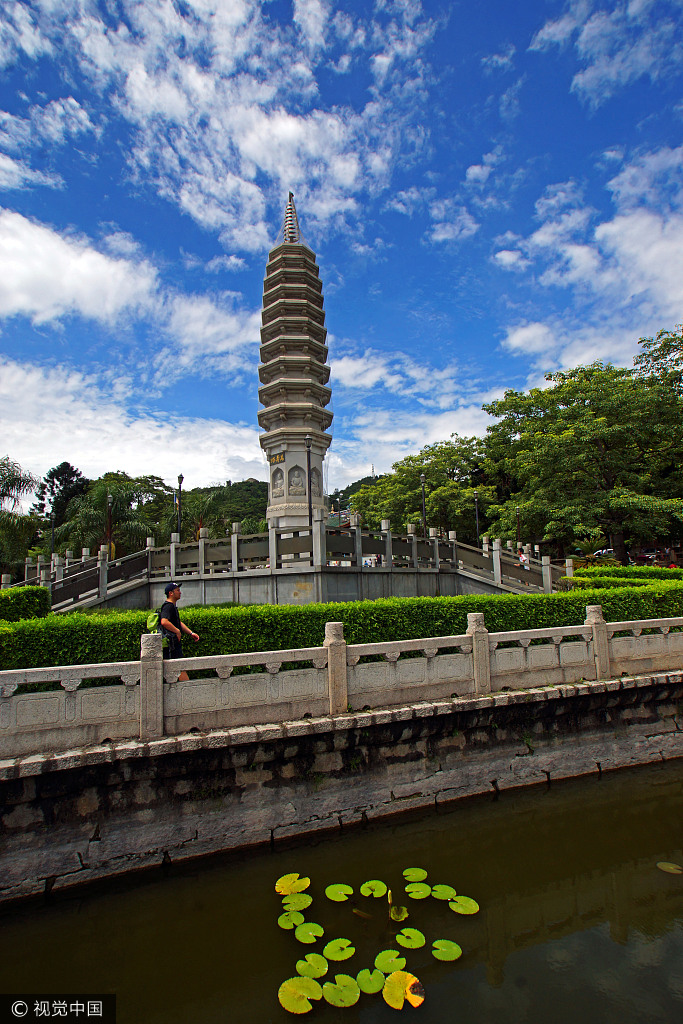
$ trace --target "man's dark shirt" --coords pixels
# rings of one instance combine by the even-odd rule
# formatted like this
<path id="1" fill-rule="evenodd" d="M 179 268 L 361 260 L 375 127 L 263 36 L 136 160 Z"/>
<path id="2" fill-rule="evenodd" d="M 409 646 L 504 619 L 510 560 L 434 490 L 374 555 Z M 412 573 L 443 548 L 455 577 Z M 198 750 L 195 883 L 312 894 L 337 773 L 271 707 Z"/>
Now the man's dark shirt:
<path id="1" fill-rule="evenodd" d="M 166 619 L 172 623 L 179 630 L 181 630 L 179 613 L 176 606 L 173 602 L 167 601 L 161 606 L 160 620 Z M 172 654 L 181 649 L 181 640 L 172 632 L 161 626 L 162 635 L 169 639 L 170 650 Z"/>

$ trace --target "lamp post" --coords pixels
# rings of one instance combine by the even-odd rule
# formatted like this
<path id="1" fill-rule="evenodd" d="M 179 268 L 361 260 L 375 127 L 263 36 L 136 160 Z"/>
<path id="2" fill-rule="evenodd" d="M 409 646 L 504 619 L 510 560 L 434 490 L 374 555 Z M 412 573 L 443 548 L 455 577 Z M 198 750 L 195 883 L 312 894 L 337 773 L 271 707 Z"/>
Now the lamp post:
<path id="1" fill-rule="evenodd" d="M 112 555 L 112 515 L 113 497 L 109 492 L 107 495 L 107 536 L 108 558 L 111 559 Z"/>
<path id="2" fill-rule="evenodd" d="M 423 529 L 423 537 L 425 540 L 427 535 L 426 530 L 426 515 L 425 492 L 425 486 L 426 478 L 424 472 L 420 476 L 421 489 L 422 495 L 422 507 Z"/>
<path id="3" fill-rule="evenodd" d="M 475 509 L 476 531 L 476 543 L 477 549 L 479 546 L 479 523 L 478 500 L 478 491 L 475 489 L 474 494 Z"/>
<path id="4" fill-rule="evenodd" d="M 305 441 L 307 461 L 307 484 L 308 506 L 308 516 L 309 530 L 312 529 L 312 505 L 311 482 L 311 450 L 312 440 L 311 435 L 307 434 L 305 437 Z"/>
<path id="5" fill-rule="evenodd" d="M 182 485 L 184 478 L 182 473 L 178 475 L 177 514 L 177 531 L 180 540 L 181 537 L 182 515 Z"/>
<path id="6" fill-rule="evenodd" d="M 520 508 L 516 507 L 517 531 L 517 544 L 518 550 L 521 545 L 521 537 L 520 514 Z"/>

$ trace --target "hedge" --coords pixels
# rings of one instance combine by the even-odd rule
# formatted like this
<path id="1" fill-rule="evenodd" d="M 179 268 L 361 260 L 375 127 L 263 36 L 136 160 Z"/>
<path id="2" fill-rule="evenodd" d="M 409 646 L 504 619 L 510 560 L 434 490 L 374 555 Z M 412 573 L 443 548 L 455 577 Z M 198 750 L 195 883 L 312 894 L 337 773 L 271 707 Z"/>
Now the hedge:
<path id="1" fill-rule="evenodd" d="M 181 610 L 181 619 L 201 636 L 198 644 L 186 639 L 183 652 L 188 656 L 198 656 L 322 646 L 326 621 L 343 621 L 347 643 L 361 643 L 464 634 L 468 612 L 483 611 L 487 628 L 494 632 L 568 625 L 584 623 L 586 604 L 602 604 L 606 619 L 613 621 L 683 615 L 683 583 L 665 582 L 637 588 L 625 586 L 607 590 L 597 588 L 566 593 L 383 599 L 375 601 L 288 606 L 190 607 Z M 147 612 L 123 611 L 103 614 L 75 613 L 0 625 L 0 669 L 138 660 L 140 653 L 140 635 L 146 631 Z"/>
<path id="2" fill-rule="evenodd" d="M 627 585 L 630 587 L 644 587 L 652 585 L 652 581 L 645 578 L 639 578 L 604 576 L 587 577 L 575 575 L 576 576 L 563 578 L 563 584 L 567 590 L 610 589 L 617 587 L 623 587 Z"/>
<path id="3" fill-rule="evenodd" d="M 47 588 L 38 586 L 26 586 L 24 587 L 16 587 L 0 590 L 0 621 L 11 622 L 16 622 L 22 619 L 32 619 L 46 617 L 50 610 L 50 595 Z"/>
<path id="4" fill-rule="evenodd" d="M 575 569 L 574 576 L 590 577 L 595 578 L 600 577 L 666 580 L 683 579 L 683 568 L 671 568 L 650 565 L 646 566 L 615 566 L 583 567 Z"/>

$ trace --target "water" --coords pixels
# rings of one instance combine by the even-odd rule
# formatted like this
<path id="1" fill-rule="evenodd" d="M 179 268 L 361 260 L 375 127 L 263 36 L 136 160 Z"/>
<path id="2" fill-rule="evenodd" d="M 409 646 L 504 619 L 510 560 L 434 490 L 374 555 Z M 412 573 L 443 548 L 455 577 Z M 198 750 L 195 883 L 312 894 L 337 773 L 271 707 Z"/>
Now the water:
<path id="1" fill-rule="evenodd" d="M 119 1024 L 280 1024 L 295 1020 L 380 1024 L 398 1019 L 379 995 L 362 995 L 356 1007 L 340 1010 L 320 1001 L 305 1018 L 288 1015 L 276 1001 L 280 983 L 295 973 L 296 960 L 339 935 L 354 940 L 357 954 L 329 971 L 355 975 L 380 949 L 397 947 L 387 926 L 386 901 L 358 897 L 357 906 L 374 914 L 369 922 L 351 914 L 353 903 L 332 904 L 322 894 L 326 884 L 345 881 L 357 889 L 367 878 L 385 879 L 411 914 L 405 924 L 423 930 L 429 942 L 423 950 L 405 951 L 409 969 L 421 979 L 427 996 L 421 1008 L 404 1007 L 406 1018 L 429 1024 L 466 1020 L 480 1024 L 612 1024 L 666 1024 L 683 1021 L 683 877 L 658 871 L 657 861 L 682 862 L 683 761 L 461 803 L 449 810 L 298 844 L 285 850 L 259 851 L 147 876 L 85 895 L 56 898 L 51 904 L 17 907 L 1 912 L 0 989 L 15 992 L 117 992 Z M 305 916 L 326 926 L 325 938 L 313 946 L 303 946 L 275 923 L 281 907 L 273 882 L 289 870 L 311 876 L 314 901 Z M 429 870 L 429 881 L 449 883 L 481 904 L 480 914 L 470 918 L 455 916 L 444 902 L 409 900 L 403 892 L 402 869 L 419 865 Z M 464 948 L 462 959 L 440 964 L 429 953 L 434 938 L 453 938 Z"/>

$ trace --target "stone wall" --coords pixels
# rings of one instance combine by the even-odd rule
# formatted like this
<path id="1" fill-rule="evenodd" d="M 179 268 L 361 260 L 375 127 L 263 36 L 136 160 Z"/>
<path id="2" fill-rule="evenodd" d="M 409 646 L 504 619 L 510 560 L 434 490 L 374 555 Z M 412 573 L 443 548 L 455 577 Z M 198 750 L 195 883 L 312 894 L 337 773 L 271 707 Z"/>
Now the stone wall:
<path id="1" fill-rule="evenodd" d="M 377 710 L 142 740 L 114 741 L 86 749 L 29 756 L 0 763 L 0 899 L 7 900 L 63 888 L 161 864 L 262 843 L 273 843 L 314 832 L 362 825 L 382 817 L 473 795 L 537 783 L 549 785 L 563 778 L 683 756 L 680 703 L 683 698 L 683 674 L 664 674 L 546 687 L 398 706 Z"/>

